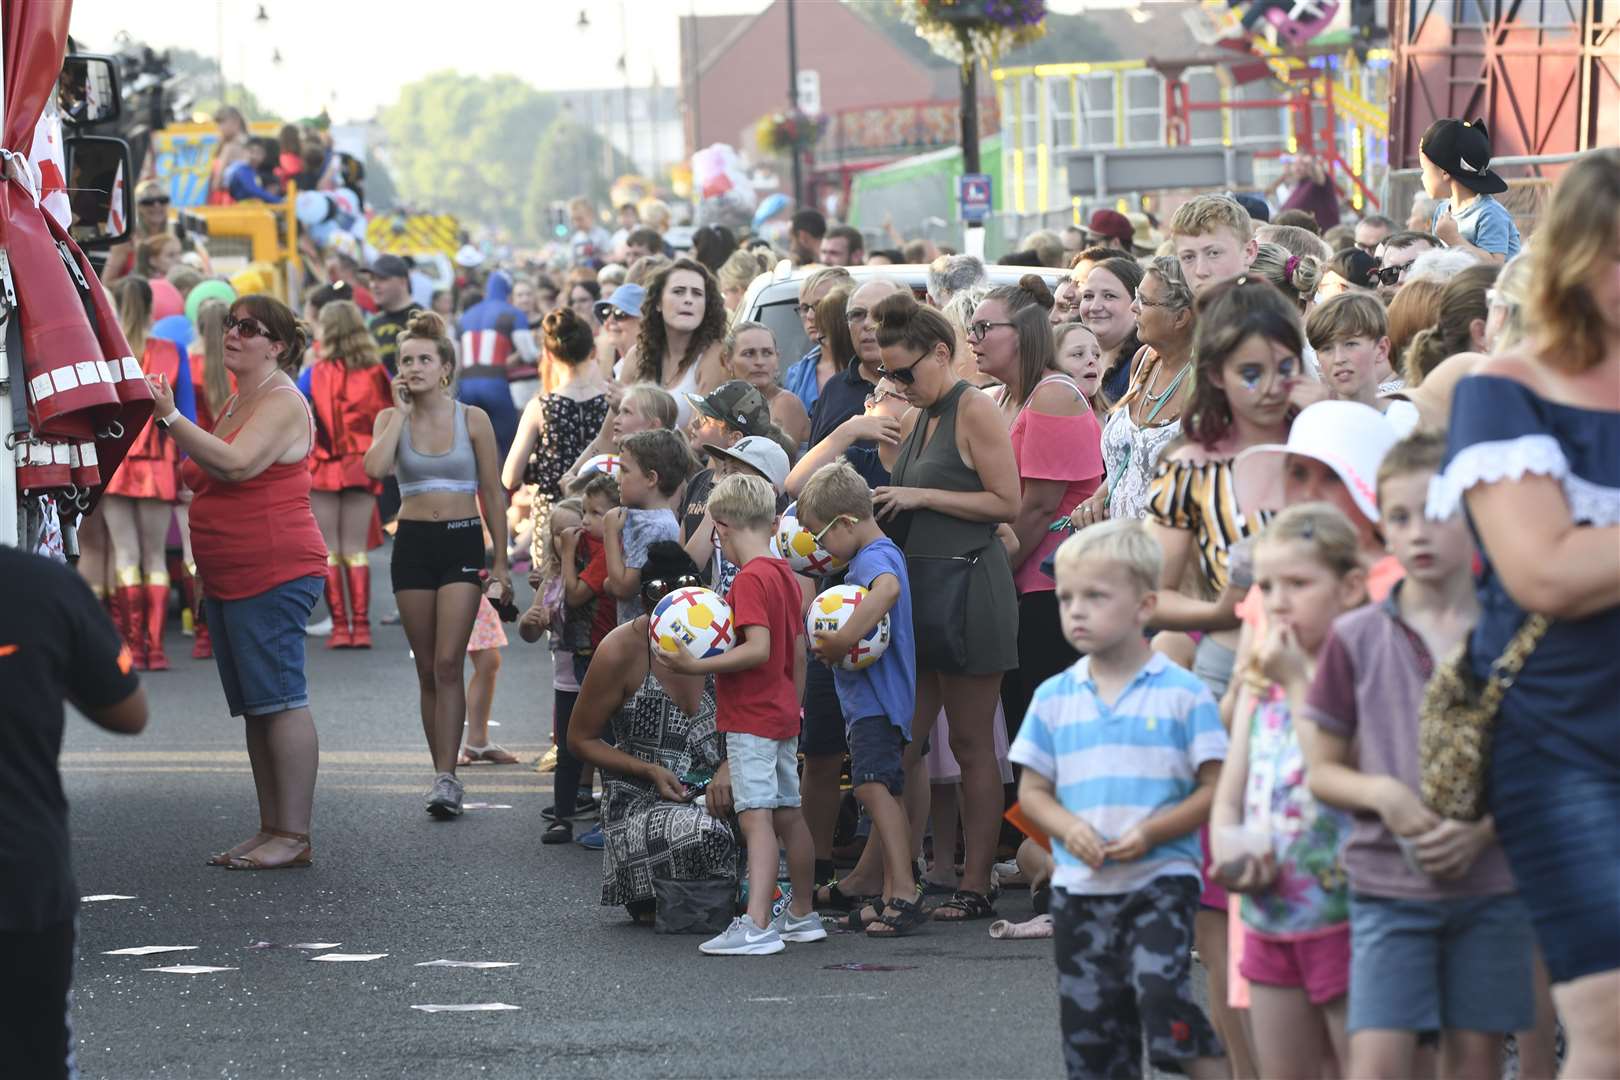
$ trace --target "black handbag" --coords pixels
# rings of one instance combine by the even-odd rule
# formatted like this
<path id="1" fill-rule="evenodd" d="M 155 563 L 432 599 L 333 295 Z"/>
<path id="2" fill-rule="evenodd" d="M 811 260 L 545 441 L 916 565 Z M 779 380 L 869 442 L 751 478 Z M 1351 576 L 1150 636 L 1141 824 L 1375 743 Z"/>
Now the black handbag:
<path id="1" fill-rule="evenodd" d="M 917 665 L 919 669 L 953 672 L 964 670 L 968 660 L 966 630 L 969 586 L 973 571 L 983 552 L 974 552 L 966 555 L 952 556 L 907 555 Z"/>
<path id="2" fill-rule="evenodd" d="M 690 880 L 655 878 L 653 882 L 655 901 L 654 932 L 658 934 L 718 934 L 728 927 L 733 916 L 737 892 L 737 881 L 731 878 L 709 878 Z"/>

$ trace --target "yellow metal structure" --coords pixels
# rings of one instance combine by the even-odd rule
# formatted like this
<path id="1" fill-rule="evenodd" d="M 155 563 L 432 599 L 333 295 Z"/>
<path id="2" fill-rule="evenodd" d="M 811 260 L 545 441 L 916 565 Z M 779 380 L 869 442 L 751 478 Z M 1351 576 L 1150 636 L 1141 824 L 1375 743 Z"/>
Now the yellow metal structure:
<path id="1" fill-rule="evenodd" d="M 452 258 L 459 249 L 460 226 L 457 219 L 450 214 L 386 214 L 375 217 L 367 225 L 367 240 L 377 251 L 401 255 L 439 253 Z"/>
<path id="2" fill-rule="evenodd" d="M 299 250 L 299 225 L 294 209 L 297 193 L 295 185 L 289 183 L 285 200 L 278 204 L 243 202 L 220 206 L 195 206 L 183 212 L 202 221 L 209 239 L 227 238 L 245 242 L 248 250 L 244 264 L 273 267 L 276 296 L 298 308 L 304 275 Z M 216 266 L 216 270 L 227 273 L 233 268 Z"/>

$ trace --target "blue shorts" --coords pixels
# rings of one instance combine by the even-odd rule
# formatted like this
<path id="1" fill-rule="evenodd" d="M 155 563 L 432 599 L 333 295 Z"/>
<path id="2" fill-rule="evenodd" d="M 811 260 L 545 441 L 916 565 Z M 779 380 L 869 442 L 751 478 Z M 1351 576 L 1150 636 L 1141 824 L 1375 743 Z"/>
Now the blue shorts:
<path id="1" fill-rule="evenodd" d="M 882 783 L 893 796 L 901 796 L 904 788 L 904 774 L 902 764 L 902 752 L 906 741 L 900 729 L 885 716 L 862 717 L 850 725 L 847 736 L 851 759 L 851 786 L 857 789 L 867 783 Z"/>
<path id="2" fill-rule="evenodd" d="M 747 810 L 798 807 L 800 803 L 799 781 L 797 771 L 797 738 L 778 740 L 737 732 L 727 732 L 726 737 L 727 757 L 729 761 L 735 811 L 739 813 Z"/>
<path id="3" fill-rule="evenodd" d="M 832 668 L 817 662 L 811 662 L 807 668 L 802 705 L 800 748 L 807 757 L 836 756 L 842 758 L 847 749 L 845 727 Z"/>
<path id="4" fill-rule="evenodd" d="M 311 612 L 324 587 L 323 577 L 296 578 L 255 596 L 237 600 L 220 600 L 205 594 L 206 617 L 213 645 L 214 657 L 231 716 L 260 717 L 307 706 L 309 702 L 304 668 L 306 625 Z"/>
<path id="5" fill-rule="evenodd" d="M 1526 910 L 1516 894 L 1431 900 L 1387 898 L 1351 895 L 1351 964 L 1347 1029 L 1352 1033 L 1362 1030 L 1423 1031 L 1464 1030 L 1499 1033 L 1530 1029 L 1535 1023 L 1532 990 L 1532 934 Z"/>

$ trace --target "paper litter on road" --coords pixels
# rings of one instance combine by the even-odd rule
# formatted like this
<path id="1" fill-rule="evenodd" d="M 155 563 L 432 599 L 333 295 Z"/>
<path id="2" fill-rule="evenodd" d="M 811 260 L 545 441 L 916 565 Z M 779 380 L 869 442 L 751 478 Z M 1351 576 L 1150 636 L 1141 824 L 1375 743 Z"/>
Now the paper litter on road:
<path id="1" fill-rule="evenodd" d="M 171 966 L 141 969 L 145 971 L 178 974 L 193 975 L 241 970 L 234 967 L 221 967 L 194 965 L 175 965 Z"/>
<path id="2" fill-rule="evenodd" d="M 413 966 L 423 966 L 478 969 L 493 969 L 519 966 L 518 962 L 471 961 L 439 959 L 434 961 L 417 963 Z"/>
<path id="3" fill-rule="evenodd" d="M 104 955 L 115 955 L 142 956 L 159 953 L 197 950 L 199 946 L 142 946 L 106 951 Z"/>
<path id="4" fill-rule="evenodd" d="M 81 897 L 81 903 L 87 903 L 109 901 L 131 900 L 137 898 L 133 896 L 117 894 L 95 894 Z"/>
<path id="5" fill-rule="evenodd" d="M 483 802 L 465 802 L 464 809 L 468 810 L 491 809 L 511 809 L 514 807 L 509 804 L 495 804 Z"/>
<path id="6" fill-rule="evenodd" d="M 497 727 L 502 726 L 500 721 L 495 720 L 491 720 L 487 722 L 489 727 Z"/>
<path id="7" fill-rule="evenodd" d="M 332 943 L 299 943 L 286 946 L 288 948 L 298 950 L 321 950 L 334 949 L 340 946 L 342 942 L 334 942 Z"/>
<path id="8" fill-rule="evenodd" d="M 475 1012 L 518 1011 L 521 1007 L 498 1002 L 490 1003 L 464 1004 L 434 1004 L 412 1005 L 411 1009 L 430 1013 L 447 1012 Z"/>
<path id="9" fill-rule="evenodd" d="M 385 957 L 390 954 L 385 953 L 375 954 L 363 954 L 337 953 L 333 952 L 311 957 L 311 961 L 344 962 L 364 962 L 371 961 Z"/>

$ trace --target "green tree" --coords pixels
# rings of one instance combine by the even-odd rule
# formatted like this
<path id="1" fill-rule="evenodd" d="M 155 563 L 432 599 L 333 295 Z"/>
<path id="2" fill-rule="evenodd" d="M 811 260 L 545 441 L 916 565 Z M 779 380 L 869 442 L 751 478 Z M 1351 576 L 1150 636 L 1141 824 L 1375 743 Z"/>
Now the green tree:
<path id="1" fill-rule="evenodd" d="M 479 77 L 441 70 L 404 86 L 396 103 L 382 112 L 378 118 L 387 138 L 389 157 L 400 196 L 412 204 L 458 215 L 468 222 L 510 229 L 520 228 L 536 185 L 537 144 L 559 109 L 555 100 L 512 76 Z"/>
<path id="2" fill-rule="evenodd" d="M 525 210 L 525 231 L 530 237 L 548 239 L 547 209 L 551 203 L 582 195 L 592 198 L 599 208 L 606 205 L 614 178 L 634 170 L 631 161 L 595 132 L 577 122 L 568 110 L 564 110 L 549 125 L 535 150 L 536 186 Z"/>

